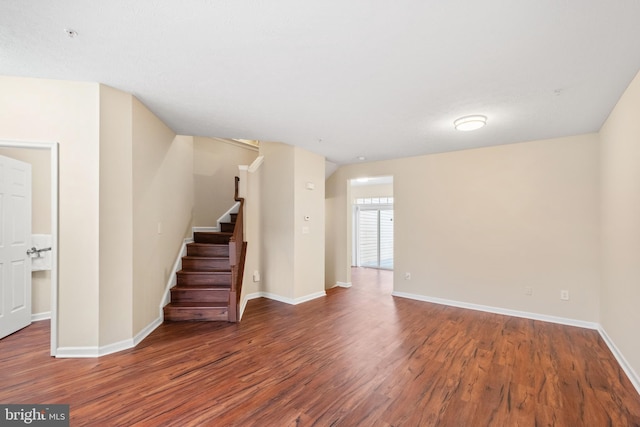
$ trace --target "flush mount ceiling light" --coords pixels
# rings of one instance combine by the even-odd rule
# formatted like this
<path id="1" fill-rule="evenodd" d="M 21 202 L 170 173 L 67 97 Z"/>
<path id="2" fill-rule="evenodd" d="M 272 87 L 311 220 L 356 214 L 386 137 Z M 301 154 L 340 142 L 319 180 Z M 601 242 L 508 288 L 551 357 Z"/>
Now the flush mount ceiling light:
<path id="1" fill-rule="evenodd" d="M 365 156 L 359 156 L 356 158 L 360 161 L 362 161 L 366 160 L 366 157 Z"/>
<path id="2" fill-rule="evenodd" d="M 482 115 L 471 115 L 469 116 L 465 116 L 457 119 L 454 122 L 455 129 L 459 131 L 470 131 L 479 129 L 486 125 L 487 117 Z"/>

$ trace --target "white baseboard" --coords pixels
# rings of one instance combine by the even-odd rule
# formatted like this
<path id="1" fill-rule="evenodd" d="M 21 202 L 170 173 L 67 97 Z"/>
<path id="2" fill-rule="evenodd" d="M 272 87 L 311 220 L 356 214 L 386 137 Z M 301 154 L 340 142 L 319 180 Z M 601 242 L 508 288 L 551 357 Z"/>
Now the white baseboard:
<path id="1" fill-rule="evenodd" d="M 162 324 L 164 320 L 162 315 L 161 315 L 149 324 L 139 332 L 133 338 L 133 345 L 131 346 L 136 346 Z"/>
<path id="2" fill-rule="evenodd" d="M 246 307 L 246 303 L 250 300 L 259 298 L 263 297 L 262 292 L 257 292 L 255 293 L 247 294 L 245 298 L 244 306 L 245 305 Z"/>
<path id="3" fill-rule="evenodd" d="M 55 358 L 94 358 L 99 356 L 98 346 L 87 347 L 57 347 Z"/>
<path id="4" fill-rule="evenodd" d="M 603 339 L 614 356 L 633 385 L 638 393 L 640 395 L 640 377 L 631 366 L 627 361 L 609 336 L 601 325 L 599 325 L 598 331 L 600 335 Z"/>
<path id="5" fill-rule="evenodd" d="M 542 314 L 514 310 L 463 302 L 439 298 L 401 292 L 393 291 L 392 294 L 394 296 L 438 304 L 473 310 L 486 312 L 529 319 L 543 321 L 553 323 L 579 327 L 589 329 L 598 330 L 599 324 L 595 322 L 591 322 Z"/>
<path id="6" fill-rule="evenodd" d="M 293 304 L 295 305 L 310 301 L 314 299 L 320 298 L 326 296 L 326 291 L 323 290 L 318 292 L 301 297 L 295 298 Z"/>
<path id="7" fill-rule="evenodd" d="M 256 292 L 258 293 L 253 293 L 245 295 L 241 302 L 240 309 L 240 314 L 239 318 L 242 319 L 242 315 L 243 315 L 249 300 L 260 298 L 263 296 L 260 292 Z"/>
<path id="8" fill-rule="evenodd" d="M 33 322 L 45 320 L 49 320 L 51 317 L 51 313 L 50 311 L 48 312 L 36 313 L 32 313 L 31 320 Z"/>
<path id="9" fill-rule="evenodd" d="M 184 238 L 181 248 L 178 254 L 174 263 L 173 268 L 168 278 L 167 284 L 166 284 L 161 303 L 160 308 L 161 318 L 163 315 L 163 307 L 167 305 L 170 301 L 170 289 L 175 286 L 177 282 L 177 278 L 176 274 L 182 267 L 182 257 L 187 254 L 187 244 L 192 243 L 194 239 L 190 238 Z"/>
<path id="10" fill-rule="evenodd" d="M 339 287 L 348 288 L 352 287 L 352 283 L 350 282 L 343 282 L 337 281 L 335 287 Z"/>
<path id="11" fill-rule="evenodd" d="M 58 358 L 94 358 L 118 352 L 132 348 L 139 344 L 141 341 L 154 331 L 157 327 L 161 325 L 163 321 L 162 317 L 157 318 L 140 331 L 135 337 L 127 339 L 100 347 L 96 346 L 78 347 L 61 347 L 57 349 L 55 357 Z"/>
<path id="12" fill-rule="evenodd" d="M 104 346 L 98 347 L 98 357 L 107 355 L 132 348 L 135 346 L 133 339 L 129 338 L 121 341 L 110 344 Z"/>
<path id="13" fill-rule="evenodd" d="M 106 355 L 129 349 L 133 347 L 133 339 L 127 339 L 118 342 L 99 347 L 98 346 L 76 347 L 59 347 L 56 352 L 55 358 L 95 358 Z"/>
<path id="14" fill-rule="evenodd" d="M 246 300 L 244 304 L 246 307 L 246 302 L 251 299 L 254 299 L 262 297 L 292 305 L 296 305 L 318 298 L 326 296 L 326 291 L 321 291 L 301 297 L 299 297 L 294 299 L 267 292 L 260 292 L 254 293 L 247 295 Z"/>

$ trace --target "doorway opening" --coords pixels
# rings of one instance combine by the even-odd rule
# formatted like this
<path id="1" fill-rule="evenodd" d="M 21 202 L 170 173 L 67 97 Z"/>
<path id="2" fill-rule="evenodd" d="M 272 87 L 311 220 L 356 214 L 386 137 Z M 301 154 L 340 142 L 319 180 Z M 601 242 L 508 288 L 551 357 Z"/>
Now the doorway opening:
<path id="1" fill-rule="evenodd" d="M 351 180 L 351 190 L 353 213 L 353 251 L 352 258 L 354 267 L 362 267 L 393 270 L 394 266 L 394 240 L 393 177 L 362 178 Z"/>
<path id="2" fill-rule="evenodd" d="M 36 151 L 48 151 L 50 173 L 41 178 L 42 185 L 50 187 L 50 200 L 47 207 L 50 213 L 45 221 L 50 223 L 49 232 L 51 236 L 51 260 L 48 289 L 41 289 L 43 293 L 49 293 L 49 313 L 35 313 L 31 320 L 42 320 L 50 317 L 50 356 L 56 356 L 58 336 L 58 314 L 57 310 L 58 304 L 58 164 L 59 148 L 57 142 L 33 142 L 6 140 L 0 140 L 0 148 L 7 157 L 11 157 L 12 151 L 19 156 L 32 157 L 28 153 Z M 34 193 L 33 210 L 34 214 L 43 211 L 35 199 L 37 193 Z M 44 280 L 45 277 L 38 277 Z M 42 223 L 38 227 L 43 227 Z"/>

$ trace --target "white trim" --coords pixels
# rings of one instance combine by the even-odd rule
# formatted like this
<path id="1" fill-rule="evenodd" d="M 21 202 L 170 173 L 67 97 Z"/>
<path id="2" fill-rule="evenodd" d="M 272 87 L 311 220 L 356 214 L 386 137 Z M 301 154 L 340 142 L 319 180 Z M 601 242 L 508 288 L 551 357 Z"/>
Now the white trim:
<path id="1" fill-rule="evenodd" d="M 262 297 L 291 305 L 296 305 L 316 299 L 322 297 L 326 296 L 326 291 L 321 291 L 301 297 L 299 297 L 294 299 L 267 292 L 260 292 L 254 293 L 247 295 L 246 300 L 259 298 Z M 246 305 L 246 302 L 243 304 Z"/>
<path id="2" fill-rule="evenodd" d="M 98 347 L 93 346 L 91 347 L 59 347 L 55 356 L 57 358 L 94 358 L 99 356 Z"/>
<path id="3" fill-rule="evenodd" d="M 240 314 L 239 318 L 242 319 L 242 317 L 246 308 L 248 301 L 251 300 L 260 298 L 263 296 L 261 292 L 256 292 L 258 293 L 253 293 L 245 295 L 241 302 L 240 310 Z"/>
<path id="4" fill-rule="evenodd" d="M 231 214 L 233 213 L 237 213 L 239 212 L 240 202 L 236 202 L 233 204 L 231 208 L 218 218 L 217 223 L 217 228 L 216 232 L 221 230 L 221 225 L 220 227 L 221 222 L 230 222 L 231 220 Z"/>
<path id="5" fill-rule="evenodd" d="M 158 317 L 143 329 L 133 338 L 131 338 L 99 347 L 95 346 L 83 347 L 63 347 L 59 348 L 56 357 L 59 358 L 95 358 L 111 354 L 132 348 L 136 346 L 159 326 L 163 323 L 163 317 Z"/>
<path id="6" fill-rule="evenodd" d="M 401 292 L 393 291 L 392 296 L 400 297 L 443 305 L 492 313 L 548 322 L 553 323 L 579 327 L 594 330 L 598 330 L 599 326 L 598 323 L 554 316 L 514 310 L 463 302 L 458 301 Z"/>
<path id="7" fill-rule="evenodd" d="M 99 357 L 111 354 L 129 349 L 134 347 L 133 339 L 129 338 L 121 341 L 105 345 L 97 348 L 97 357 Z"/>
<path id="8" fill-rule="evenodd" d="M 613 341 L 608 335 L 602 325 L 599 325 L 598 330 L 599 334 L 605 342 L 623 370 L 638 393 L 640 395 L 640 377 L 635 371 L 622 354 Z"/>
<path id="9" fill-rule="evenodd" d="M 133 347 L 133 339 L 127 339 L 101 347 L 96 346 L 78 347 L 59 347 L 55 358 L 95 358 L 106 355 L 129 349 Z"/>
<path id="10" fill-rule="evenodd" d="M 209 227 L 200 226 L 196 227 L 192 227 L 192 233 L 199 232 L 218 232 L 220 231 L 219 227 Z"/>
<path id="11" fill-rule="evenodd" d="M 248 165 L 238 165 L 239 172 L 240 171 L 248 171 L 249 167 Z"/>
<path id="12" fill-rule="evenodd" d="M 334 287 L 339 287 L 348 288 L 352 287 L 352 283 L 350 282 L 343 282 L 337 281 Z"/>
<path id="13" fill-rule="evenodd" d="M 51 313 L 49 310 L 48 312 L 36 313 L 32 313 L 31 320 L 33 322 L 51 319 Z"/>
<path id="14" fill-rule="evenodd" d="M 58 232 L 58 217 L 59 213 L 58 209 L 59 189 L 59 143 L 48 141 L 29 141 L 7 140 L 0 140 L 0 146 L 5 147 L 35 149 L 46 149 L 50 150 L 50 161 L 51 175 L 50 179 L 51 191 L 51 212 L 50 216 L 51 224 L 51 264 L 50 283 L 51 287 L 50 308 L 50 356 L 56 356 L 58 341 Z"/>
<path id="15" fill-rule="evenodd" d="M 284 297 L 282 297 L 276 294 L 274 294 L 267 292 L 260 292 L 260 296 L 269 299 L 288 304 L 293 305 L 295 305 L 295 300 L 290 298 Z"/>
<path id="16" fill-rule="evenodd" d="M 216 220 L 217 226 L 196 226 L 192 227 L 192 233 L 199 232 L 220 232 L 221 229 L 220 224 L 222 222 L 231 222 L 231 213 L 238 213 L 240 202 L 235 202 L 230 209 L 223 214 Z"/>
<path id="17" fill-rule="evenodd" d="M 149 324 L 134 336 L 132 342 L 132 347 L 136 346 L 141 342 L 149 335 L 158 327 L 164 322 L 163 315 L 161 315 Z"/>
<path id="18" fill-rule="evenodd" d="M 315 293 L 306 295 L 306 296 L 295 298 L 293 304 L 295 305 L 310 301 L 314 299 L 320 298 L 326 296 L 326 292 L 324 290 Z"/>
<path id="19" fill-rule="evenodd" d="M 261 292 L 257 292 L 255 293 L 247 294 L 245 297 L 245 301 L 244 305 L 246 306 L 246 303 L 250 300 L 257 299 L 263 297 L 263 293 Z"/>
<path id="20" fill-rule="evenodd" d="M 262 164 L 264 160 L 264 156 L 258 156 L 252 163 L 248 168 L 248 172 L 253 173 L 257 171 L 260 167 Z"/>
<path id="21" fill-rule="evenodd" d="M 181 248 L 174 263 L 173 268 L 170 274 L 169 274 L 167 283 L 161 301 L 159 309 L 160 315 L 160 323 L 162 323 L 164 314 L 163 309 L 170 301 L 170 289 L 177 284 L 177 277 L 176 273 L 182 268 L 182 257 L 186 256 L 187 250 L 187 244 L 193 242 L 193 238 L 184 238 Z"/>

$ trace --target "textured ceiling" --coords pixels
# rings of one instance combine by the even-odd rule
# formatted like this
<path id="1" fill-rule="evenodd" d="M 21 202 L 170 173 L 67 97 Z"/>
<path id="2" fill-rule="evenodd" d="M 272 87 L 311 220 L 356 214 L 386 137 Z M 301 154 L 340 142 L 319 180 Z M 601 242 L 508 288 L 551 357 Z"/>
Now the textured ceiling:
<path id="1" fill-rule="evenodd" d="M 248 0 L 104 0 L 1 0 L 0 5 L 0 74 L 99 82 L 134 94 L 176 132 L 182 134 L 285 142 L 325 155 L 329 161 L 340 164 L 357 162 L 358 155 L 377 160 L 592 132 L 597 131 L 640 66 L 640 0 L 550 0 L 528 1 L 498 0 L 424 0 L 408 1 L 352 0 L 348 1 Z M 476 132 L 455 132 L 451 123 L 457 117 L 475 113 L 488 116 L 488 126 Z M 78 36 L 70 39 L 63 29 L 76 29 Z"/>

